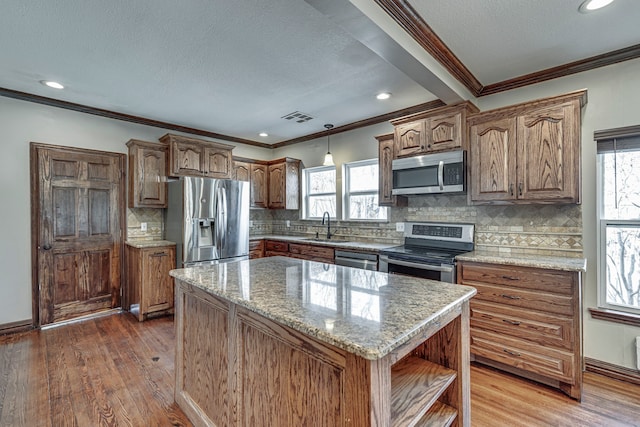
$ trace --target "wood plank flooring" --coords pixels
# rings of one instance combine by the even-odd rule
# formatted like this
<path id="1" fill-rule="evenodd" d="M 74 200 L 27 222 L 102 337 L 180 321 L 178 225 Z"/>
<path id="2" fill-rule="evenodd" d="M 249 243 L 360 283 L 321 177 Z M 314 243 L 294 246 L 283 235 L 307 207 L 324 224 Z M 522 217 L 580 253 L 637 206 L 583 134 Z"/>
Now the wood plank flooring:
<path id="1" fill-rule="evenodd" d="M 174 364 L 174 330 L 172 317 L 159 318 L 140 323 L 129 314 L 123 313 L 84 321 L 47 330 L 0 336 L 0 426 L 192 426 L 185 415 L 173 402 Z M 585 373 L 583 400 L 580 404 L 554 389 L 480 365 L 473 365 L 471 370 L 472 426 L 533 426 L 640 426 L 640 386 L 614 380 L 592 373 Z"/>

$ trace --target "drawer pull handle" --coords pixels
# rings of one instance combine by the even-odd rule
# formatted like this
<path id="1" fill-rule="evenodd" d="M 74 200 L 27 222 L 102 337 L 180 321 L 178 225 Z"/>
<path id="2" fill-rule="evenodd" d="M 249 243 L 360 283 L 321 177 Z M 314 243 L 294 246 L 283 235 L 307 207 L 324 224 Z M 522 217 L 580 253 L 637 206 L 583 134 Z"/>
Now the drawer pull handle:
<path id="1" fill-rule="evenodd" d="M 518 300 L 522 298 L 518 296 L 516 296 L 505 294 L 501 294 L 500 296 L 503 298 L 513 300 Z"/>
<path id="2" fill-rule="evenodd" d="M 165 256 L 169 255 L 165 252 L 156 252 L 151 255 L 155 256 Z"/>
<path id="3" fill-rule="evenodd" d="M 507 319 L 503 319 L 503 322 L 513 325 L 517 326 L 521 324 L 521 322 L 519 321 L 515 321 Z"/>
<path id="4" fill-rule="evenodd" d="M 504 352 L 512 356 L 517 357 L 521 357 L 521 354 L 516 352 L 511 351 L 507 349 L 503 349 Z"/>
<path id="5" fill-rule="evenodd" d="M 520 280 L 519 277 L 503 275 L 502 278 L 508 280 L 514 281 L 518 281 Z"/>

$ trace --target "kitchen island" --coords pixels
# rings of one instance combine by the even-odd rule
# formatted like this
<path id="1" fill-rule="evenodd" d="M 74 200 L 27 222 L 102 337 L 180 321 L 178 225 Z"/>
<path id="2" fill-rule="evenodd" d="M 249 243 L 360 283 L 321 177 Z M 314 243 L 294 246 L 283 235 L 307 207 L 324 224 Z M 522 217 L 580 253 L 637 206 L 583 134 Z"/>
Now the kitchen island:
<path id="1" fill-rule="evenodd" d="M 170 271 L 176 282 L 176 377 L 175 400 L 195 425 L 212 426 L 259 425 L 288 426 L 337 426 L 470 425 L 469 394 L 469 300 L 477 291 L 470 287 L 283 257 L 266 258 Z"/>

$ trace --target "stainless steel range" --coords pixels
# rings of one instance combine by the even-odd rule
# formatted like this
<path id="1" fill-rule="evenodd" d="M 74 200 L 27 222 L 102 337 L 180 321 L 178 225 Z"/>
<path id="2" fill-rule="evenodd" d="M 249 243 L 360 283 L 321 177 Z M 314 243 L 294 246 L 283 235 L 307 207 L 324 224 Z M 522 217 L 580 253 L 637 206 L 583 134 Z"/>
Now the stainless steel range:
<path id="1" fill-rule="evenodd" d="M 385 272 L 393 274 L 401 274 L 431 279 L 451 283 L 456 283 L 456 271 L 455 256 L 473 250 L 474 246 L 474 224 L 439 223 L 419 222 L 405 223 L 404 237 L 405 241 L 404 245 L 384 249 L 380 250 L 379 263 L 379 270 Z"/>

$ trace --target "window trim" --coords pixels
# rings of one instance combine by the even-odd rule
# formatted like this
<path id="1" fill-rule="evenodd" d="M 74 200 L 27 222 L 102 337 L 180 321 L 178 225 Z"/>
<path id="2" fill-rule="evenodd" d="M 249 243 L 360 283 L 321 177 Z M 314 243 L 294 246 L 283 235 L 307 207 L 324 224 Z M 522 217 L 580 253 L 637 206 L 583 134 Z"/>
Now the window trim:
<path id="1" fill-rule="evenodd" d="M 379 209 L 384 209 L 386 218 L 382 219 L 372 219 L 350 218 L 350 196 L 355 195 L 377 195 L 379 198 L 379 190 L 376 185 L 375 190 L 365 191 L 357 191 L 349 192 L 350 170 L 352 168 L 373 165 L 378 166 L 378 173 L 380 173 L 379 166 L 379 162 L 378 158 L 374 158 L 344 163 L 342 167 L 342 219 L 346 221 L 363 222 L 373 223 L 378 222 L 384 223 L 389 222 L 389 217 L 390 213 L 388 207 L 378 205 Z"/>
<path id="2" fill-rule="evenodd" d="M 338 209 L 337 208 L 337 200 L 338 196 L 337 191 L 337 170 L 336 166 L 319 166 L 315 167 L 305 168 L 302 171 L 302 201 L 301 220 L 317 220 L 322 218 L 320 217 L 314 217 L 308 216 L 309 208 L 309 174 L 327 171 L 334 171 L 336 184 L 333 192 L 318 193 L 314 193 L 313 196 L 334 195 L 336 202 L 335 211 L 337 216 Z M 336 217 L 332 217 L 332 219 L 336 219 Z"/>
<path id="3" fill-rule="evenodd" d="M 640 315 L 640 308 L 635 308 L 622 305 L 612 304 L 607 302 L 606 255 L 606 230 L 609 225 L 627 225 L 640 227 L 640 218 L 636 219 L 610 219 L 604 217 L 604 194 L 603 196 L 605 175 L 604 164 L 602 155 L 609 151 L 602 150 L 597 153 L 597 191 L 596 196 L 597 210 L 597 232 L 596 241 L 598 253 L 596 258 L 597 280 L 597 300 L 598 310 L 593 310 L 591 313 L 593 317 L 603 320 L 617 321 L 611 316 L 600 316 L 599 313 L 610 312 L 615 312 L 618 320 L 626 315 L 631 319 Z"/>

